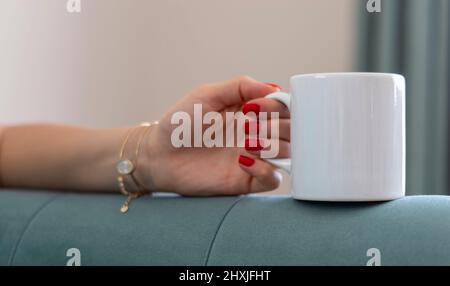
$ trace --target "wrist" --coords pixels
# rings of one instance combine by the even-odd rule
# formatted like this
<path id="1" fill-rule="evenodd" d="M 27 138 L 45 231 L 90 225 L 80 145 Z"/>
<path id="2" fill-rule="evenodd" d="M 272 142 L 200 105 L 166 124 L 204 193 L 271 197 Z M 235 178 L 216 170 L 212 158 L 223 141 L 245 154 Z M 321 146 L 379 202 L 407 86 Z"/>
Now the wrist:
<path id="1" fill-rule="evenodd" d="M 141 153 L 138 159 L 139 161 L 135 174 L 137 179 L 140 181 L 147 190 L 152 192 L 157 191 L 162 191 L 159 181 L 157 177 L 157 172 L 158 168 L 163 161 L 161 159 L 160 161 L 161 153 L 159 150 L 159 146 L 157 138 L 159 131 L 159 124 L 155 124 L 150 126 L 147 135 L 142 143 L 142 148 Z"/>
<path id="2" fill-rule="evenodd" d="M 0 127 L 0 188 L 4 187 L 3 186 L 2 165 L 2 149 L 3 144 L 2 144 L 4 139 L 4 135 L 6 128 L 1 126 Z"/>
<path id="3" fill-rule="evenodd" d="M 78 156 L 80 162 L 80 167 L 75 169 L 72 173 L 75 179 L 76 180 L 86 185 L 81 188 L 86 189 L 100 190 L 119 191 L 119 186 L 117 182 L 117 177 L 118 175 L 116 167 L 119 159 L 119 151 L 124 138 L 131 128 L 117 128 L 113 129 L 93 130 L 86 130 L 86 138 L 85 142 L 87 150 L 91 150 L 86 156 L 86 157 L 75 154 L 71 156 Z M 95 163 L 89 164 L 90 168 L 86 168 L 86 161 Z M 91 180 L 87 180 L 86 178 L 92 178 Z"/>

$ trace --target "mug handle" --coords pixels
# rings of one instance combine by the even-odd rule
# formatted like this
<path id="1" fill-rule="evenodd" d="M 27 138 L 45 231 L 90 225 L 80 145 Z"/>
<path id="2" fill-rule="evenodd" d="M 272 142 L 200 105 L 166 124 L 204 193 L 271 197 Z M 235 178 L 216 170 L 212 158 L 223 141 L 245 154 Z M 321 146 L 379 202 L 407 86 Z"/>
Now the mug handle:
<path id="1" fill-rule="evenodd" d="M 283 104 L 291 111 L 291 95 L 287 93 L 283 92 L 276 92 L 268 95 L 264 98 L 274 99 L 282 103 Z M 291 169 L 291 159 L 289 158 L 287 159 L 262 159 L 264 160 L 279 168 L 284 170 L 290 173 Z"/>

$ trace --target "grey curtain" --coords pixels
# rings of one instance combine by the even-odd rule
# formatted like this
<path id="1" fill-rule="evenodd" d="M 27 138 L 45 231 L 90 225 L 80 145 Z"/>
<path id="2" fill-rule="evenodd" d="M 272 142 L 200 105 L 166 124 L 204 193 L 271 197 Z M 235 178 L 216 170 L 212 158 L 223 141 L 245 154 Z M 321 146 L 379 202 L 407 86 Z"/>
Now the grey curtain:
<path id="1" fill-rule="evenodd" d="M 357 63 L 360 71 L 379 72 L 391 72 L 403 74 L 406 78 L 407 84 L 406 111 L 407 153 L 407 194 L 450 194 L 449 164 L 450 160 L 449 144 L 450 126 L 450 32 L 450 0 L 381 0 L 381 13 L 368 13 L 366 9 L 367 0 L 357 0 L 357 6 L 358 22 L 359 26 L 358 53 Z"/>

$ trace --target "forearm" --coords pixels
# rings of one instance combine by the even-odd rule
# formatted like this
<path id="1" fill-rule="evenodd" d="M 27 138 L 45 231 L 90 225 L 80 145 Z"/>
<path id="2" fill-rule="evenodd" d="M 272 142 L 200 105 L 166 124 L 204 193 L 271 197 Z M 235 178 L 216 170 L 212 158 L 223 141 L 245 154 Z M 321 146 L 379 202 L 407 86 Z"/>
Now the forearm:
<path id="1" fill-rule="evenodd" d="M 35 188 L 84 191 L 118 191 L 115 166 L 118 159 L 119 150 L 128 129 L 110 129 L 98 130 L 56 125 L 23 125 L 4 128 L 1 135 L 2 143 L 0 147 L 0 172 L 4 187 L 19 188 Z"/>

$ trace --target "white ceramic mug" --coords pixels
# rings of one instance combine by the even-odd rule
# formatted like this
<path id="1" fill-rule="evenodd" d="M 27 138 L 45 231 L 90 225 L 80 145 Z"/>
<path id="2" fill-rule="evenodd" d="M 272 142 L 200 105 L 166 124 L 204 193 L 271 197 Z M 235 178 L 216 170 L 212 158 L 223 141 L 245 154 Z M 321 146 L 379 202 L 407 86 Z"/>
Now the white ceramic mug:
<path id="1" fill-rule="evenodd" d="M 271 163 L 290 172 L 292 180 L 292 192 L 294 198 L 304 200 L 331 201 L 380 201 L 401 198 L 405 193 L 405 80 L 403 76 L 395 74 L 373 73 L 330 73 L 326 74 L 295 75 L 290 79 L 291 95 L 280 91 L 266 97 L 278 100 L 286 105 L 291 110 L 291 159 L 270 159 Z"/>

